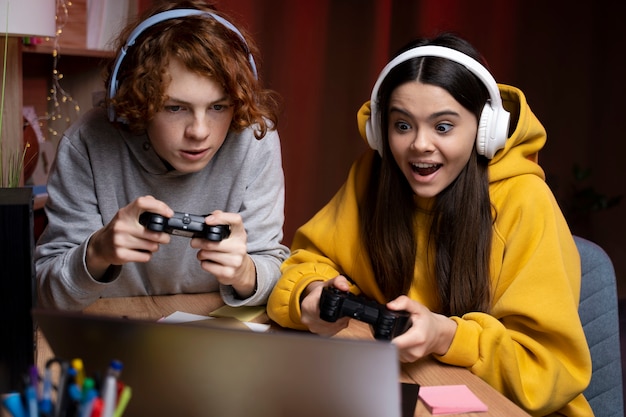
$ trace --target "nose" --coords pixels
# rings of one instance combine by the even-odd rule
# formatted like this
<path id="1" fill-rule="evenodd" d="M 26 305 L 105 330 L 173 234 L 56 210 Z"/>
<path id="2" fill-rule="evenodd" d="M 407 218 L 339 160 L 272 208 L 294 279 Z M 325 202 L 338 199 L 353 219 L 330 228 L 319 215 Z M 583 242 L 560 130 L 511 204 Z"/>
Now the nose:
<path id="1" fill-rule="evenodd" d="M 210 134 L 210 123 L 208 117 L 205 115 L 200 113 L 196 113 L 190 121 L 186 127 L 185 132 L 186 137 L 197 140 L 203 140 L 207 138 Z"/>
<path id="2" fill-rule="evenodd" d="M 410 147 L 417 151 L 426 153 L 434 151 L 435 146 L 431 136 L 427 129 L 417 129 L 414 139 L 411 143 Z"/>

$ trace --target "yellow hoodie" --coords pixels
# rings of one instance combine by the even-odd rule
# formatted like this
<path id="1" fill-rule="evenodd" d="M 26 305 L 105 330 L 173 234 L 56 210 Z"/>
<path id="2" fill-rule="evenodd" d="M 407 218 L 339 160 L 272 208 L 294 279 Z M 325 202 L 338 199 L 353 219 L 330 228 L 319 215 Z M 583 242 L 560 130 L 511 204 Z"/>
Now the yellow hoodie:
<path id="1" fill-rule="evenodd" d="M 544 179 L 544 173 L 535 158 L 547 139 L 545 130 L 529 108 L 522 92 L 514 87 L 499 85 L 504 105 L 511 114 L 513 132 L 503 149 L 491 160 L 489 168 L 491 202 L 496 210 L 490 262 L 492 297 L 491 314 L 472 312 L 452 318 L 458 326 L 448 353 L 435 359 L 448 364 L 465 367 L 533 415 L 593 416 L 592 412 L 582 393 L 591 378 L 591 359 L 577 311 L 581 276 L 579 255 L 565 219 Z M 268 301 L 268 316 L 282 326 L 306 330 L 300 319 L 300 295 L 311 281 L 328 280 L 342 274 L 350 277 L 363 294 L 382 303 L 387 303 L 376 283 L 359 236 L 358 205 L 366 188 L 375 151 L 368 151 L 353 164 L 346 182 L 329 203 L 295 233 L 292 254 L 282 265 L 282 275 Z M 433 310 L 435 304 L 432 269 L 425 256 L 417 256 L 413 283 L 408 296 Z M 415 212 L 418 247 L 426 247 L 428 228 L 419 227 L 430 223 L 427 213 Z M 367 102 L 358 113 L 359 128 L 363 136 L 365 121 L 370 114 Z"/>

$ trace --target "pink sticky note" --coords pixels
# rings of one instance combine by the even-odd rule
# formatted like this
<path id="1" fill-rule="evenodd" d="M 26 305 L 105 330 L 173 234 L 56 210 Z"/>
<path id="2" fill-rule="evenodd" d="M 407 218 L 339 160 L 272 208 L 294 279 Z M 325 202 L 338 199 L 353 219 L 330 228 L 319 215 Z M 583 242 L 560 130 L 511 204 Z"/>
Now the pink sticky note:
<path id="1" fill-rule="evenodd" d="M 422 386 L 419 391 L 419 396 L 431 413 L 434 415 L 475 412 L 486 412 L 488 408 L 466 385 L 447 385 L 445 386 Z"/>

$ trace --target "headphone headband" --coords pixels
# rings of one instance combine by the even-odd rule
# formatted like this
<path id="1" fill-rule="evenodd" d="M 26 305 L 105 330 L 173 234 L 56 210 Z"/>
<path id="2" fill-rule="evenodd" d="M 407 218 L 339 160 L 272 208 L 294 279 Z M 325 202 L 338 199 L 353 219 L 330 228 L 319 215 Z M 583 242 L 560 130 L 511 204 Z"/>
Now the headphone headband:
<path id="1" fill-rule="evenodd" d="M 488 70 L 476 60 L 461 52 L 451 48 L 433 45 L 418 47 L 405 51 L 390 61 L 382 70 L 373 88 L 370 101 L 371 111 L 370 118 L 366 126 L 366 135 L 370 146 L 382 155 L 382 133 L 379 125 L 378 110 L 378 95 L 380 86 L 391 70 L 400 64 L 411 59 L 428 56 L 447 59 L 462 65 L 480 79 L 487 89 L 490 97 L 483 110 L 479 124 L 479 131 L 477 137 L 477 149 L 480 155 L 484 155 L 488 158 L 493 158 L 495 152 L 503 147 L 508 135 L 508 130 L 510 114 L 503 108 L 502 101 L 496 81 Z"/>
<path id="2" fill-rule="evenodd" d="M 244 45 L 248 48 L 247 43 L 242 33 L 229 21 L 214 13 L 209 12 L 196 9 L 175 9 L 156 14 L 142 21 L 131 33 L 126 43 L 121 49 L 116 58 L 110 80 L 108 96 L 109 100 L 113 99 L 117 93 L 118 83 L 117 75 L 128 50 L 135 42 L 138 37 L 148 28 L 166 20 L 190 16 L 206 16 L 211 18 L 218 22 L 239 36 Z M 253 56 L 248 50 L 248 60 L 254 75 L 258 80 L 258 75 L 256 65 Z M 111 105 L 109 108 L 109 118 L 112 122 L 116 119 L 114 110 Z"/>

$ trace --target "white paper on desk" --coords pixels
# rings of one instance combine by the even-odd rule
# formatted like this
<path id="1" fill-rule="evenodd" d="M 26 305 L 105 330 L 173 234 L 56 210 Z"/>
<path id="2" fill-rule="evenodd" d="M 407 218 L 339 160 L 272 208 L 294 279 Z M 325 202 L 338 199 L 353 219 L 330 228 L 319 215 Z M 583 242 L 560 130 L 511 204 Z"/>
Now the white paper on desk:
<path id="1" fill-rule="evenodd" d="M 212 317 L 206 316 L 189 313 L 177 311 L 159 320 L 159 322 L 172 323 L 181 323 L 197 321 L 211 319 L 215 319 Z M 256 332 L 266 332 L 270 328 L 269 324 L 258 323 L 248 322 L 243 322 L 247 327 Z"/>

